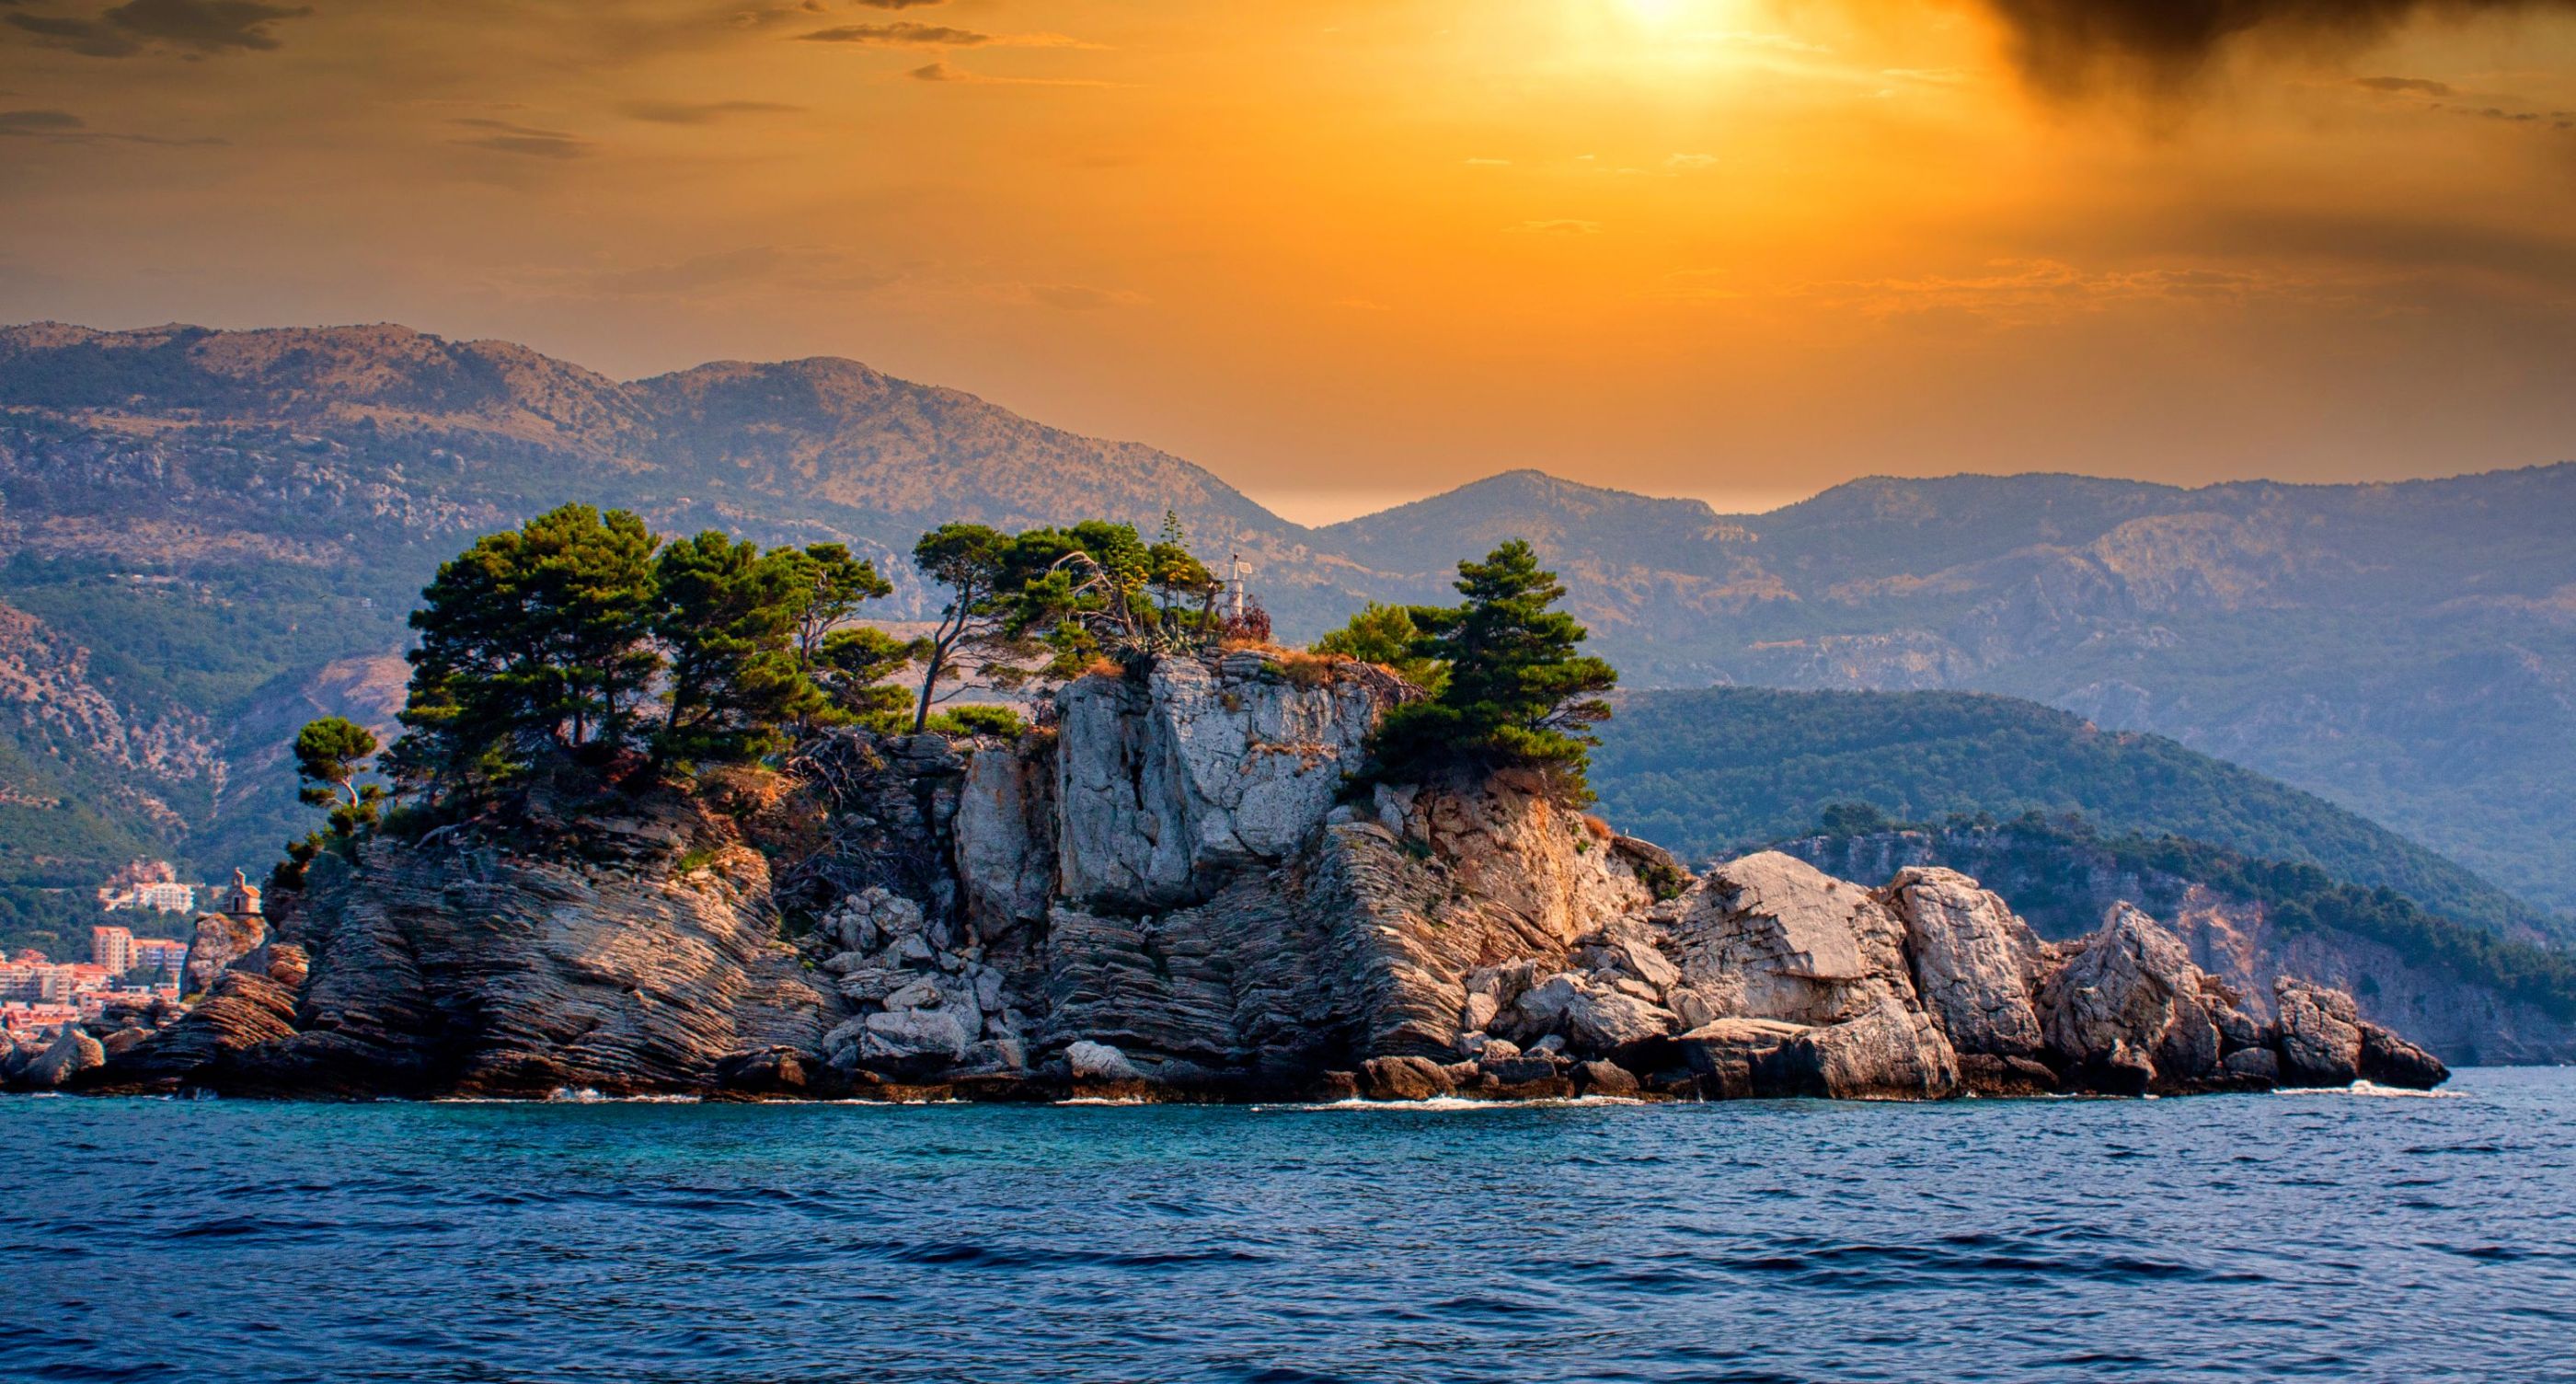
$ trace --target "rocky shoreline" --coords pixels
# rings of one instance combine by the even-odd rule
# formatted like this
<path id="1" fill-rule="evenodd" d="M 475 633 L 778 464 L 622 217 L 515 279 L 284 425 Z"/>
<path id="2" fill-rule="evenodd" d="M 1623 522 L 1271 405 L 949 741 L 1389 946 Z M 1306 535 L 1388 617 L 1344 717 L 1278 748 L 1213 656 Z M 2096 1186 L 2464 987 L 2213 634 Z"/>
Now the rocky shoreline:
<path id="1" fill-rule="evenodd" d="M 367 845 L 357 864 L 317 863 L 305 894 L 265 919 L 209 918 L 188 963 L 205 992 L 184 1018 L 0 1054 L 0 1079 L 17 1088 L 321 1098 L 684 1094 L 725 1098 L 1268 1100 L 1565 1097 L 1938 1099 L 1957 1095 L 2168 1094 L 2375 1083 L 2425 1089 L 2449 1075 L 2431 1055 L 2359 1016 L 2350 996 L 2288 977 L 2249 997 L 2198 968 L 2173 932 L 2126 904 L 2076 941 L 2043 942 L 2003 899 L 1955 871 L 1908 867 L 1873 889 L 1766 852 L 1692 875 L 1670 857 L 1509 778 L 1355 792 L 1349 780 L 1375 718 L 1409 689 L 1370 666 L 1245 650 L 1080 679 L 1058 693 L 1051 726 L 1014 742 L 839 733 L 776 777 L 640 795 L 537 795 L 506 823 Z"/>

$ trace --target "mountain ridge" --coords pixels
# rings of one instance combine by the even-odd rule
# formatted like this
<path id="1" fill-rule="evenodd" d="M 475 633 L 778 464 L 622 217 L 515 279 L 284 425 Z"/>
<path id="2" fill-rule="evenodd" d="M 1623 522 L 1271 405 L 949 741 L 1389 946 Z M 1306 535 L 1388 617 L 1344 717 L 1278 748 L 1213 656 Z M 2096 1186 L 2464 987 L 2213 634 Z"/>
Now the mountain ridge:
<path id="1" fill-rule="evenodd" d="M 2557 824 L 2576 814 L 2576 554 L 2555 517 L 2576 510 L 2576 465 L 2407 482 L 2312 487 L 2241 481 L 2194 489 L 2070 475 L 1859 478 L 1778 511 L 1743 516 L 1519 470 L 1321 529 L 1284 521 L 1208 470 L 1159 449 L 1056 430 L 964 392 L 900 380 L 855 361 L 717 362 L 622 382 L 508 342 L 456 342 L 392 325 L 231 333 L 175 325 L 118 333 L 54 324 L 0 329 L 0 601 L 44 623 L 48 640 L 92 650 L 90 686 L 136 725 L 193 716 L 218 761 L 250 768 L 253 752 L 226 739 L 264 686 L 297 686 L 328 664 L 399 648 L 403 612 L 432 568 L 466 539 L 568 499 L 635 508 L 664 533 L 715 527 L 772 542 L 838 540 L 879 559 L 898 583 L 888 616 L 919 615 L 929 595 L 901 555 L 924 527 L 952 517 L 1013 526 L 1105 515 L 1151 527 L 1174 508 L 1204 551 L 1246 556 L 1283 637 L 1310 638 L 1367 600 L 1447 601 L 1452 563 L 1525 533 L 1566 580 L 1569 606 L 1632 685 L 1970 690 L 2031 698 L 2115 728 L 2154 732 L 2317 792 L 2562 911 L 2576 903 Z M 282 804 L 257 819 L 262 836 L 293 813 Z M 222 849 L 267 848 L 238 833 Z"/>

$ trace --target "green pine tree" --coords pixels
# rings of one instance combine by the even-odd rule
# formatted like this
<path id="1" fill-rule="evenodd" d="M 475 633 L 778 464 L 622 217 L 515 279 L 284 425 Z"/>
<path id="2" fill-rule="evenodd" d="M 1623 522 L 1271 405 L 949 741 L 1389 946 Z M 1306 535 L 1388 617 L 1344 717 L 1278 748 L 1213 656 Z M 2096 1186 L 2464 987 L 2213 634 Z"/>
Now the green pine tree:
<path id="1" fill-rule="evenodd" d="M 1596 742 L 1589 729 L 1611 713 L 1599 695 L 1616 684 L 1616 671 L 1603 660 L 1576 652 L 1587 633 L 1570 615 L 1552 608 L 1566 591 L 1521 539 L 1499 545 L 1483 562 L 1461 561 L 1456 589 L 1467 599 L 1457 608 L 1417 607 L 1405 612 L 1420 631 L 1410 654 L 1445 665 L 1447 681 L 1431 699 L 1394 708 L 1383 719 L 1373 744 L 1383 777 L 1414 781 L 1461 772 L 1519 769 L 1537 773 L 1557 795 L 1571 802 L 1589 802 L 1588 747 Z"/>

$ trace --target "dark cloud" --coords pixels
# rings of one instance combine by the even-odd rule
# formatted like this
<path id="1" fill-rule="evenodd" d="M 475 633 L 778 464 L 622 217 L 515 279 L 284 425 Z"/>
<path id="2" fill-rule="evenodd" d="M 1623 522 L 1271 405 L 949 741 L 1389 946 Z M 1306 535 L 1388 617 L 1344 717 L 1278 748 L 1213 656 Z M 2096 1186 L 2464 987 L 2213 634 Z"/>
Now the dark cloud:
<path id="1" fill-rule="evenodd" d="M 2355 85 L 2377 92 L 2416 94 L 2440 97 L 2454 95 L 2454 88 L 2443 82 L 2427 79 L 2392 76 L 2373 76 L 2355 79 Z"/>
<path id="2" fill-rule="evenodd" d="M 43 44 L 94 57 L 128 57 L 153 48 L 198 57 L 232 52 L 277 50 L 282 44 L 272 29 L 278 22 L 310 15 L 310 7 L 270 5 L 252 0 L 129 0 L 92 18 L 20 13 L 9 14 L 7 23 Z"/>
<path id="3" fill-rule="evenodd" d="M 639 100 L 625 103 L 619 107 L 621 113 L 633 119 L 655 123 L 679 125 L 707 125 L 735 115 L 800 113 L 807 108 L 783 103 L 743 100 L 689 103 L 685 102 Z"/>
<path id="4" fill-rule="evenodd" d="M 2185 90 L 2223 51 L 2241 43 L 2258 40 L 2334 48 L 2355 47 L 2377 40 L 2419 15 L 2458 17 L 2546 10 L 2576 10 L 2576 0 L 1981 0 L 2006 26 L 2014 59 L 2035 87 L 2059 95 L 2074 95 L 2112 80 L 2164 94 Z"/>
<path id="5" fill-rule="evenodd" d="M 209 137 L 176 138 L 132 133 L 91 130 L 83 118 L 72 112 L 46 109 L 0 111 L 0 137 L 33 138 L 58 143 L 119 143 L 169 147 L 198 147 L 222 145 L 227 141 Z"/>
<path id="6" fill-rule="evenodd" d="M 487 118 L 460 118 L 450 122 L 458 127 L 483 133 L 453 141 L 462 146 L 527 157 L 555 159 L 582 158 L 595 150 L 595 144 L 572 133 L 526 126 Z"/>
<path id="7" fill-rule="evenodd" d="M 0 136 L 55 136 L 85 130 L 85 120 L 68 111 L 32 109 L 0 112 Z"/>
<path id="8" fill-rule="evenodd" d="M 106 12 L 105 20 L 143 39 L 201 53 L 215 53 L 231 50 L 275 50 L 281 43 L 270 30 L 279 21 L 310 15 L 310 7 L 284 7 L 247 0 L 131 0 Z"/>
<path id="9" fill-rule="evenodd" d="M 992 43 L 995 36 L 966 29 L 906 21 L 849 25 L 813 31 L 799 36 L 802 41 L 882 46 L 974 47 Z"/>

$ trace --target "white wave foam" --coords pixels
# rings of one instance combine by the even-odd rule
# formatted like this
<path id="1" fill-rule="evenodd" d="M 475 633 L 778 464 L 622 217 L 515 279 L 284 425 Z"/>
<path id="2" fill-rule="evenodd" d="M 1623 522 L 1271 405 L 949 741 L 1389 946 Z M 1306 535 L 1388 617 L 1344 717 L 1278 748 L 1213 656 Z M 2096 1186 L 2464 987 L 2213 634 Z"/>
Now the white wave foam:
<path id="1" fill-rule="evenodd" d="M 2277 1087 L 2273 1094 L 2284 1096 L 2353 1096 L 2396 1099 L 2444 1099 L 2463 1098 L 2463 1093 L 2454 1091 L 2424 1090 L 2387 1086 L 2359 1079 L 2347 1087 Z"/>
<path id="2" fill-rule="evenodd" d="M 1250 1107 L 1257 1111 L 1366 1111 L 1389 1112 L 1508 1110 L 1512 1109 L 1641 1106 L 1655 1103 L 1631 1097 L 1589 1095 L 1578 1097 L 1548 1097 L 1514 1100 L 1503 1100 L 1448 1096 L 1418 1100 L 1376 1101 L 1358 1098 L 1349 1098 L 1330 1102 L 1259 1104 Z"/>

